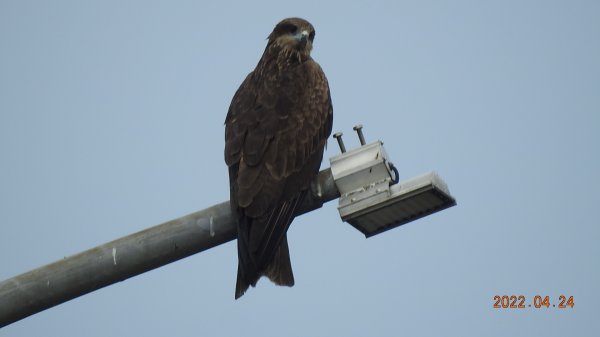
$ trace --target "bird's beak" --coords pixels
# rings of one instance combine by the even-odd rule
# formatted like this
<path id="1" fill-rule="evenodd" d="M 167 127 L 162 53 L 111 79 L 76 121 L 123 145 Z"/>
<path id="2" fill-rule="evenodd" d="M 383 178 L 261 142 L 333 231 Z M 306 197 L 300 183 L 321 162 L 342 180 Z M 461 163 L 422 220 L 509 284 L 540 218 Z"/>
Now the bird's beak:
<path id="1" fill-rule="evenodd" d="M 304 30 L 303 30 L 299 33 L 298 33 L 294 36 L 299 43 L 301 47 L 305 47 L 307 43 L 309 34 L 308 31 Z"/>

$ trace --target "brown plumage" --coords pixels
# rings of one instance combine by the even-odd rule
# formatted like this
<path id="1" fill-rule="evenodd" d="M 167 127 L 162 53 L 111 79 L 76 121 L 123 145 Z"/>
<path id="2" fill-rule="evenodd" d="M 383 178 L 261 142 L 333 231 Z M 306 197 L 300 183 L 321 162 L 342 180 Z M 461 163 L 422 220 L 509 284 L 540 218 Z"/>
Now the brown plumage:
<path id="1" fill-rule="evenodd" d="M 332 107 L 328 83 L 322 69 L 310 56 L 315 32 L 311 24 L 301 18 L 289 18 L 278 23 L 268 38 L 267 46 L 255 69 L 246 78 L 233 97 L 225 122 L 225 161 L 229 168 L 231 208 L 238 219 L 238 269 L 235 298 L 242 296 L 250 285 L 255 286 L 260 276 L 266 276 L 278 285 L 292 286 L 294 282 L 289 255 L 286 232 L 294 217 L 295 210 L 302 201 L 312 181 L 319 171 L 324 149 L 332 127 Z"/>

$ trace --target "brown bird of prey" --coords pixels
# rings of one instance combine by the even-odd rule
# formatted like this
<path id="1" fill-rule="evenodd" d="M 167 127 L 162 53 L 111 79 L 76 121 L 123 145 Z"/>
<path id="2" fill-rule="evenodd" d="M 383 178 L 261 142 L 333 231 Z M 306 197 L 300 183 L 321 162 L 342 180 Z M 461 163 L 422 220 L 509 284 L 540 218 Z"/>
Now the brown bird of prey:
<path id="1" fill-rule="evenodd" d="M 327 139 L 331 133 L 333 113 L 328 82 L 321 68 L 310 56 L 316 31 L 308 21 L 298 18 L 288 18 L 278 23 L 270 35 L 264 52 L 254 71 L 247 75 L 232 99 L 225 122 L 225 161 L 229 168 L 230 186 L 230 200 L 232 211 L 237 217 L 238 268 L 235 298 L 242 296 L 251 285 L 255 286 L 261 276 L 266 276 L 277 285 L 293 286 L 294 281 L 289 254 L 286 233 L 312 181 L 318 173 Z"/>

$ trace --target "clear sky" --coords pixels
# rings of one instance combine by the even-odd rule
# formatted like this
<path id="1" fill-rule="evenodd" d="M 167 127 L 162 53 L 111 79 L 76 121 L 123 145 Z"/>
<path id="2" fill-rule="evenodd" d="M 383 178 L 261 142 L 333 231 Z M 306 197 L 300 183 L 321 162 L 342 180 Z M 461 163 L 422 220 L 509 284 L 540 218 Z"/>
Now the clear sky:
<path id="1" fill-rule="evenodd" d="M 285 17 L 298 16 L 311 20 L 317 31 L 313 54 L 329 78 L 334 107 L 334 130 L 345 131 L 347 148 L 358 145 L 351 126 L 362 122 L 367 140 L 381 139 L 404 180 L 434 169 L 444 178 L 459 205 L 369 239 L 339 219 L 335 202 L 295 220 L 288 237 L 297 286 L 283 289 L 263 280 L 239 301 L 233 300 L 237 264 L 236 245 L 232 242 L 95 292 L 30 317 L 0 330 L 0 336 L 359 336 L 599 336 L 600 232 L 597 210 L 600 201 L 600 1 L 335 1 L 0 1 L 0 281 L 111 240 L 224 201 L 229 197 L 227 171 L 223 159 L 223 122 L 234 91 L 257 63 L 273 25 Z M 554 304 L 560 295 L 574 296 L 574 309 L 492 309 L 495 295 L 524 295 L 531 304 L 535 295 L 548 295 Z M 326 158 L 340 151 L 331 140 Z"/>

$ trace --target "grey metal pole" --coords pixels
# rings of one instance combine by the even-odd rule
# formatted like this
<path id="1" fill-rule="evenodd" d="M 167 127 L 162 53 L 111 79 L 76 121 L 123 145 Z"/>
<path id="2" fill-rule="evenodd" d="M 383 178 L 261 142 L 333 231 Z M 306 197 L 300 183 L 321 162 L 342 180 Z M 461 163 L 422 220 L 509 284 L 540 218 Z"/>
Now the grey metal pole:
<path id="1" fill-rule="evenodd" d="M 49 308 L 101 288 L 211 248 L 236 238 L 236 224 L 227 201 L 197 212 L 167 222 L 107 243 L 6 280 L 0 283 L 0 327 L 2 327 Z M 340 197 L 329 168 L 321 171 L 311 187 L 311 191 L 297 213 L 299 215 L 321 207 L 323 203 Z"/>

